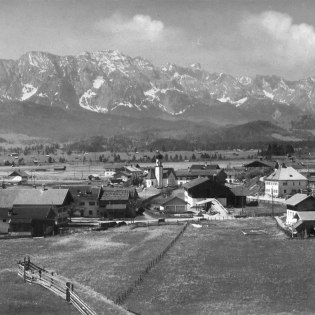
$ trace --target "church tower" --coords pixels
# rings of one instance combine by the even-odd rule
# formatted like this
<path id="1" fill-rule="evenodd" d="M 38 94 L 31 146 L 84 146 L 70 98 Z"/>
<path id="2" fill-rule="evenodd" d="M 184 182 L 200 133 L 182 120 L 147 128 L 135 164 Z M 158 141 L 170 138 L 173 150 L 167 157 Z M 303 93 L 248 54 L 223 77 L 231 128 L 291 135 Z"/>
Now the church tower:
<path id="1" fill-rule="evenodd" d="M 157 188 L 162 188 L 163 186 L 163 167 L 162 162 L 163 156 L 158 152 L 157 151 L 156 158 L 155 175 L 157 182 Z"/>

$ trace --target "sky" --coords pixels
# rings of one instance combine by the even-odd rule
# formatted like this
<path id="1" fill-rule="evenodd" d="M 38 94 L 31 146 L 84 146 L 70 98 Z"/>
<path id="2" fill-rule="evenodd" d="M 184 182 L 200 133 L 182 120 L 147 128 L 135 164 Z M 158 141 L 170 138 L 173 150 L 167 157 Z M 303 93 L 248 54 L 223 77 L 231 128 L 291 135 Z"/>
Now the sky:
<path id="1" fill-rule="evenodd" d="M 28 51 L 45 51 L 60 55 L 77 55 L 85 51 L 97 51 L 111 49 L 116 49 L 132 57 L 141 56 L 160 66 L 170 63 L 186 66 L 195 63 L 200 63 L 203 69 L 212 72 L 224 72 L 236 76 L 261 74 L 282 76 L 291 81 L 315 75 L 315 0 L 309 0 L 0 0 L 0 59 L 17 59 Z"/>

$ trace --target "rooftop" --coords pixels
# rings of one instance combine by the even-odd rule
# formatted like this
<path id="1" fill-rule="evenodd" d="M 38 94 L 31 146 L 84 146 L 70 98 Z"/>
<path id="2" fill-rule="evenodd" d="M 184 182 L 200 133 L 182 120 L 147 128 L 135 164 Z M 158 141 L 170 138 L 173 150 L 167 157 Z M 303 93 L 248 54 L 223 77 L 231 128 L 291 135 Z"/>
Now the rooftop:
<path id="1" fill-rule="evenodd" d="M 284 181 L 297 180 L 307 180 L 307 178 L 301 174 L 292 167 L 281 166 L 270 175 L 266 178 L 267 182 L 269 180 L 280 180 Z"/>

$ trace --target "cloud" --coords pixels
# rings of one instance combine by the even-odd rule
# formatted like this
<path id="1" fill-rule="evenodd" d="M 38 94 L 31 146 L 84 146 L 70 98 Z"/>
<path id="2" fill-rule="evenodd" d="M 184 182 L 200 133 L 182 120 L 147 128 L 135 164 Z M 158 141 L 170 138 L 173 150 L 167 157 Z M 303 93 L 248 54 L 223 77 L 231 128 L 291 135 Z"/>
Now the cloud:
<path id="1" fill-rule="evenodd" d="M 163 22 L 158 20 L 154 20 L 148 15 L 144 15 L 138 14 L 132 17 L 133 18 L 128 18 L 117 13 L 110 17 L 99 21 L 95 25 L 96 29 L 108 35 L 122 36 L 131 40 L 140 40 L 155 41 L 159 40 L 163 36 L 165 32 L 165 28 Z"/>
<path id="2" fill-rule="evenodd" d="M 304 23 L 298 24 L 294 24 L 290 16 L 283 13 L 272 11 L 266 11 L 258 15 L 247 15 L 242 21 L 240 29 L 244 44 L 251 48 L 253 55 L 262 59 L 265 63 L 271 62 L 282 67 L 295 67 L 298 65 L 305 65 L 315 60 L 315 31 L 313 26 Z"/>

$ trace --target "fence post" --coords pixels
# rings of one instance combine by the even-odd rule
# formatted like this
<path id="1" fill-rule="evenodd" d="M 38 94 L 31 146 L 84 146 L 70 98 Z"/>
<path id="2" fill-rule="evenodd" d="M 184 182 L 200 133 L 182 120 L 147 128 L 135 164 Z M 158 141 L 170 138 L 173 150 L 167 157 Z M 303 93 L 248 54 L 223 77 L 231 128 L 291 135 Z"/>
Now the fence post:
<path id="1" fill-rule="evenodd" d="M 70 286 L 70 282 L 66 282 L 66 301 L 69 302 L 70 302 L 70 290 L 69 292 Z"/>
<path id="2" fill-rule="evenodd" d="M 24 257 L 24 262 L 23 266 L 24 268 L 23 273 L 23 278 L 25 283 L 26 281 L 26 257 Z"/>

